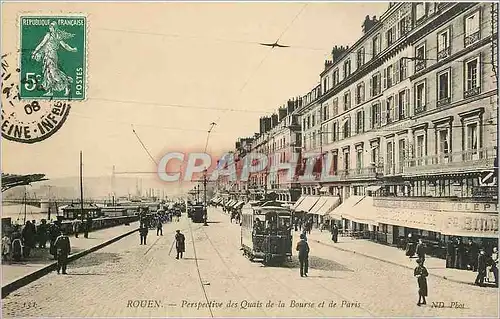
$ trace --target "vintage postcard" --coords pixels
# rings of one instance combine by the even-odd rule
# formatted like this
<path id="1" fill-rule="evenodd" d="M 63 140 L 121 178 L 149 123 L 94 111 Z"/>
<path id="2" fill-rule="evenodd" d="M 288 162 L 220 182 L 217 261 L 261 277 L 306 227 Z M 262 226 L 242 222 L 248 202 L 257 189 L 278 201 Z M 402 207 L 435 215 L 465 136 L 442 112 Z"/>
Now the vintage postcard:
<path id="1" fill-rule="evenodd" d="M 272 2 L 205 1 L 135 2 L 40 2 L 2 1 L 1 31 L 2 309 L 3 318 L 158 318 L 311 317 L 332 318 L 369 317 L 498 318 L 498 2 Z"/>

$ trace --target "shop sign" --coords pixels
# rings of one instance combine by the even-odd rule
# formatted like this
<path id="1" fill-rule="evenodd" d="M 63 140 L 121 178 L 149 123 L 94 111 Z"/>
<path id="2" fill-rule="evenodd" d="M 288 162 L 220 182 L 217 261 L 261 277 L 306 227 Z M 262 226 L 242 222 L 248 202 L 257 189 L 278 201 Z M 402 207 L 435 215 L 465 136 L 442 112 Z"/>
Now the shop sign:
<path id="1" fill-rule="evenodd" d="M 443 201 L 425 201 L 405 200 L 401 200 L 393 198 L 374 198 L 374 206 L 379 207 L 390 208 L 399 210 L 402 209 L 411 209 L 423 211 L 452 212 L 485 212 L 496 213 L 498 210 L 498 204 L 493 202 L 489 203 L 479 202 L 465 202 Z"/>
<path id="2" fill-rule="evenodd" d="M 412 228 L 422 229 L 432 231 L 439 231 L 438 226 L 436 222 L 436 217 L 437 213 L 433 212 L 419 211 L 414 211 L 405 209 L 391 210 L 377 209 L 377 221 L 384 224 L 395 225 Z"/>
<path id="3" fill-rule="evenodd" d="M 449 235 L 459 235 L 470 234 L 470 236 L 475 236 L 480 237 L 486 235 L 490 235 L 497 236 L 498 230 L 498 214 L 463 213 L 447 213 L 444 219 L 442 233 Z"/>

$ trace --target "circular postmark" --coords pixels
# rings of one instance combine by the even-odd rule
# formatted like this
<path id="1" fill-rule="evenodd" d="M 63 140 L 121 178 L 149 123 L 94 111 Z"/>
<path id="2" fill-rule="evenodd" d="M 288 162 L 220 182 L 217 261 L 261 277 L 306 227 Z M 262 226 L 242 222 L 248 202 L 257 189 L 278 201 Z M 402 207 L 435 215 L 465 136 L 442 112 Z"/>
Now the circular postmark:
<path id="1" fill-rule="evenodd" d="M 15 60 L 12 54 L 3 54 L 1 63 L 2 71 L 2 83 L 1 90 L 2 98 L 1 129 L 3 138 L 17 142 L 30 144 L 42 141 L 56 133 L 62 126 L 67 118 L 71 107 L 70 100 L 38 99 L 21 99 L 20 86 L 24 84 L 20 79 L 20 69 L 15 66 Z"/>

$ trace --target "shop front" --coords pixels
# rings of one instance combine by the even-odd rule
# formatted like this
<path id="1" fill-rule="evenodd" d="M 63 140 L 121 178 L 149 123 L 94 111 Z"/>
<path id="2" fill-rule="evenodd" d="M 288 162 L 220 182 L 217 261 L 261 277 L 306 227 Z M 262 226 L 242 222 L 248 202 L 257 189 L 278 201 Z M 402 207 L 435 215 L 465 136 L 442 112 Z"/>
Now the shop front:
<path id="1" fill-rule="evenodd" d="M 404 245 L 404 241 L 410 234 L 424 240 L 429 247 L 434 249 L 441 258 L 444 253 L 446 244 L 453 238 L 465 243 L 471 240 L 490 251 L 493 246 L 498 244 L 498 223 L 497 204 L 489 202 L 459 201 L 438 198 L 426 199 L 375 197 L 372 203 L 376 213 L 376 219 L 381 225 L 382 230 L 386 232 L 389 244 Z"/>

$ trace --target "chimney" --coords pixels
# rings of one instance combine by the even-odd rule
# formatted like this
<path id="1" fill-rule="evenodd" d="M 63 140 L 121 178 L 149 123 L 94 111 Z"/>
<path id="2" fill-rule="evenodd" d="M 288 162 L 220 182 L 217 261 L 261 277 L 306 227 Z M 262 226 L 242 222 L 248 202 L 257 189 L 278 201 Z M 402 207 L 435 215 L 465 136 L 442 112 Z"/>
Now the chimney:
<path id="1" fill-rule="evenodd" d="M 348 49 L 343 46 L 340 46 L 340 47 L 336 45 L 332 50 L 332 63 L 336 62 L 345 52 Z"/>
<path id="2" fill-rule="evenodd" d="M 376 25 L 377 21 L 376 16 L 373 16 L 372 20 L 368 15 L 367 15 L 362 25 L 362 30 L 365 35 L 372 27 Z"/>
<path id="3" fill-rule="evenodd" d="M 260 134 L 263 134 L 265 131 L 265 118 L 261 117 L 260 120 Z"/>
<path id="4" fill-rule="evenodd" d="M 292 100 L 288 100 L 287 105 L 287 110 L 288 114 L 292 113 L 293 111 L 293 104 Z"/>
<path id="5" fill-rule="evenodd" d="M 274 113 L 276 114 L 272 114 L 271 119 L 271 128 L 274 128 L 277 124 L 278 126 L 278 123 L 279 119 L 278 114 Z"/>
<path id="6" fill-rule="evenodd" d="M 287 113 L 287 108 L 285 107 L 281 107 L 281 109 L 280 107 L 278 111 L 279 119 L 277 119 L 281 122 L 282 119 L 286 117 L 288 112 Z"/>
<path id="7" fill-rule="evenodd" d="M 238 140 L 235 144 L 235 149 L 238 150 L 240 148 L 241 144 L 240 140 L 239 142 Z"/>
<path id="8" fill-rule="evenodd" d="M 271 128 L 271 118 L 266 116 L 266 117 L 263 118 L 264 124 L 264 129 L 263 133 L 264 133 L 270 130 Z"/>
<path id="9" fill-rule="evenodd" d="M 332 60 L 325 60 L 324 64 L 324 68 L 325 70 L 328 69 L 329 66 L 333 64 Z"/>

